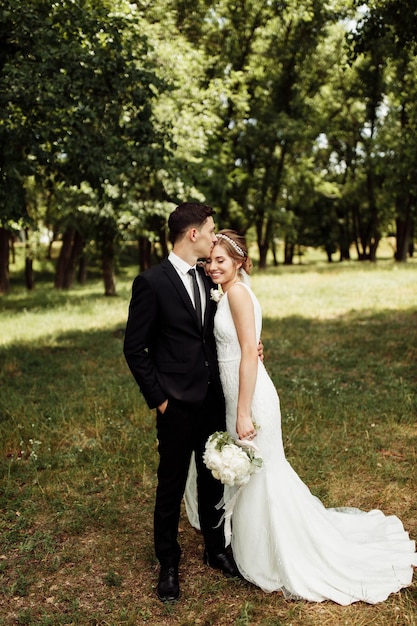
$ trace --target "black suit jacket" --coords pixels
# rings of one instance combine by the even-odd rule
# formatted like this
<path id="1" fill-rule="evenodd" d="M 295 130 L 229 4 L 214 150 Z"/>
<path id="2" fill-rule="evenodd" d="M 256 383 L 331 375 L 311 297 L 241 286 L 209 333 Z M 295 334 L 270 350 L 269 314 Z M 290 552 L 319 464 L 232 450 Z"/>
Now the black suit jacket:
<path id="1" fill-rule="evenodd" d="M 160 265 L 147 270 L 134 279 L 124 344 L 124 354 L 130 369 L 149 407 L 153 408 L 163 403 L 164 399 L 174 399 L 191 404 L 198 404 L 204 401 L 209 380 L 222 395 L 213 330 L 214 317 L 217 305 L 210 297 L 210 289 L 214 285 L 201 269 L 206 292 L 206 308 L 203 331 L 199 329 L 195 308 L 176 270 L 168 259 L 164 259 Z"/>

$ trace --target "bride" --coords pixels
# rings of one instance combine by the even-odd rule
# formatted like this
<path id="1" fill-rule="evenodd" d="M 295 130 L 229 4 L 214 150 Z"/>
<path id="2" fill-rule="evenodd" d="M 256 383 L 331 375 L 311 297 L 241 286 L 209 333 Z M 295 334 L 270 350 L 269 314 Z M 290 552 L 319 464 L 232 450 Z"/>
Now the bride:
<path id="1" fill-rule="evenodd" d="M 364 512 L 354 508 L 327 509 L 300 479 L 285 458 L 281 430 L 280 402 L 275 387 L 258 355 L 257 345 L 261 334 L 262 316 L 259 303 L 248 284 L 251 265 L 244 239 L 232 230 L 222 230 L 217 235 L 217 241 L 205 268 L 215 284 L 220 285 L 224 295 L 219 299 L 215 322 L 215 335 L 221 376 L 226 402 L 228 433 L 236 438 L 253 440 L 263 460 L 262 469 L 251 476 L 250 482 L 239 489 L 233 508 L 231 544 L 236 563 L 243 577 L 267 592 L 280 591 L 288 598 L 301 598 L 312 601 L 331 600 L 344 606 L 357 601 L 377 603 L 411 583 L 417 560 L 415 545 L 396 516 L 386 516 L 379 510 Z M 185 499 L 187 512 L 192 524 L 197 527 L 194 511 L 192 472 L 190 473 Z M 231 501 L 235 488 L 225 488 L 225 499 Z"/>

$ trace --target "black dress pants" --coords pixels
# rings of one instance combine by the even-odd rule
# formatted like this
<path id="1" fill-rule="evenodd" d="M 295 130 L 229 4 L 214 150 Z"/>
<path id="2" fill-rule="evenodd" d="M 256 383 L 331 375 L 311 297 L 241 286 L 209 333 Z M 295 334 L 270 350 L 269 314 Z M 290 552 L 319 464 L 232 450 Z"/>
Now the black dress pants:
<path id="1" fill-rule="evenodd" d="M 216 528 L 224 511 L 215 509 L 223 496 L 223 485 L 213 477 L 202 461 L 206 440 L 216 430 L 225 430 L 225 412 L 223 398 L 216 395 L 212 385 L 208 385 L 207 397 L 201 405 L 187 405 L 175 400 L 169 400 L 167 408 L 164 414 L 157 412 L 157 428 L 159 460 L 157 489 L 154 516 L 154 538 L 156 555 L 161 565 L 178 565 L 181 553 L 181 549 L 177 539 L 181 504 L 185 488 L 191 456 L 194 450 L 196 462 L 199 516 L 201 528 L 207 551 L 216 554 L 224 551 L 224 531 L 223 524 Z"/>

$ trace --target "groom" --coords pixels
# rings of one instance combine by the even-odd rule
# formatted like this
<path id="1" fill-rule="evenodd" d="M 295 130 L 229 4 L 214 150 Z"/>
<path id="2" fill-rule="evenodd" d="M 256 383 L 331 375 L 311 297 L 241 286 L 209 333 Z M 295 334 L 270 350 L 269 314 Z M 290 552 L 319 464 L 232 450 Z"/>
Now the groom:
<path id="1" fill-rule="evenodd" d="M 225 429 L 225 408 L 218 367 L 213 327 L 216 304 L 210 297 L 210 289 L 213 285 L 203 271 L 196 267 L 197 259 L 209 257 L 216 239 L 212 208 L 203 204 L 183 203 L 171 213 L 168 223 L 173 250 L 161 264 L 142 273 L 134 279 L 124 344 L 124 354 L 133 375 L 149 407 L 155 408 L 159 458 L 158 477 L 154 515 L 154 541 L 156 555 L 161 565 L 157 591 L 160 601 L 169 602 L 177 600 L 180 594 L 178 576 L 178 567 L 181 551 L 177 538 L 181 502 L 184 492 L 191 455 L 194 450 L 196 458 L 199 519 L 205 545 L 204 562 L 229 577 L 240 577 L 232 555 L 225 547 L 223 524 L 219 524 L 223 512 L 215 509 L 223 495 L 223 485 L 211 475 L 202 460 L 206 441 L 213 432 Z"/>

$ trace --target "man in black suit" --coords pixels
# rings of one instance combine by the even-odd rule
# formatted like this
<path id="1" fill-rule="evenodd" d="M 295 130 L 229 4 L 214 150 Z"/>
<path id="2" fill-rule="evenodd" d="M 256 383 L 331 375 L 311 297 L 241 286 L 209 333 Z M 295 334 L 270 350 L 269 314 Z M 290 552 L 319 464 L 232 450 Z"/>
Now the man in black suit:
<path id="1" fill-rule="evenodd" d="M 196 459 L 199 517 L 205 544 L 204 561 L 210 566 L 221 570 L 228 577 L 238 577 L 239 573 L 231 552 L 226 550 L 223 524 L 219 524 L 222 514 L 216 507 L 223 495 L 222 485 L 205 466 L 202 459 L 206 441 L 213 432 L 225 429 L 225 408 L 218 367 L 213 327 L 216 304 L 210 297 L 210 289 L 213 285 L 202 269 L 196 266 L 198 258 L 208 258 L 216 239 L 212 208 L 202 204 L 184 202 L 171 213 L 168 223 L 173 250 L 161 264 L 142 273 L 134 279 L 124 345 L 124 354 L 133 375 L 149 407 L 157 409 L 157 429 L 159 461 L 154 520 L 154 534 L 155 552 L 161 566 L 157 591 L 160 601 L 171 602 L 179 597 L 178 567 L 181 551 L 177 538 L 181 502 L 184 492 L 191 455 L 194 450 Z M 197 269 L 195 277 L 188 271 Z"/>

